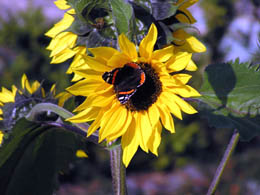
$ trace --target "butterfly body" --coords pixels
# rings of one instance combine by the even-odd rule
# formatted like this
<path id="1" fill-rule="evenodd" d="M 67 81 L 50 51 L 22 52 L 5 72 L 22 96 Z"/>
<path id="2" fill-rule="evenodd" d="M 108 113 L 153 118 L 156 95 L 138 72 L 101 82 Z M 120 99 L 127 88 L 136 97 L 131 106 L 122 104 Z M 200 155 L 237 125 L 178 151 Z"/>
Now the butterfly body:
<path id="1" fill-rule="evenodd" d="M 116 68 L 109 72 L 105 72 L 102 77 L 104 81 L 110 84 L 114 85 L 114 89 L 121 104 L 125 104 L 136 91 L 145 81 L 145 74 L 144 72 L 138 64 L 134 63 L 127 63 L 121 68 Z"/>

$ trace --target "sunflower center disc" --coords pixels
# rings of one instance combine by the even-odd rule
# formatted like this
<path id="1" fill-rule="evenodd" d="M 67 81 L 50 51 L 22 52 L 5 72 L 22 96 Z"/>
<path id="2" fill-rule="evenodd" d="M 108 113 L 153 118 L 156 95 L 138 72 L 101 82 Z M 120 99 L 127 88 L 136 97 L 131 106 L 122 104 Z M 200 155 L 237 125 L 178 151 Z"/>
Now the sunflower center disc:
<path id="1" fill-rule="evenodd" d="M 137 111 L 146 110 L 154 103 L 155 103 L 158 97 L 162 91 L 162 84 L 159 78 L 159 77 L 153 68 L 148 64 L 139 64 L 139 65 L 145 73 L 145 77 L 146 77 L 144 84 L 138 88 L 136 92 L 129 100 L 125 105 L 127 109 L 129 109 L 132 111 Z"/>

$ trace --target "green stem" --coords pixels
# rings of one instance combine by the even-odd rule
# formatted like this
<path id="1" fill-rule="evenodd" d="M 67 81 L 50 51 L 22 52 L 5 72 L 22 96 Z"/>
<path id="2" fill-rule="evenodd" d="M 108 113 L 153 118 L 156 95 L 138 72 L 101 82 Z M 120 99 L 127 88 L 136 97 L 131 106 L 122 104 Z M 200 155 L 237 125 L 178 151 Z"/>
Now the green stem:
<path id="1" fill-rule="evenodd" d="M 114 148 L 110 150 L 110 154 L 111 172 L 112 178 L 113 190 L 115 195 L 127 195 L 126 180 L 126 172 L 125 167 L 122 161 L 122 149 L 120 144 L 119 146 L 115 147 Z"/>
<path id="2" fill-rule="evenodd" d="M 234 130 L 233 134 L 228 145 L 220 163 L 216 171 L 212 182 L 208 190 L 207 195 L 211 195 L 215 194 L 217 187 L 220 181 L 220 179 L 223 173 L 225 167 L 227 163 L 231 156 L 231 155 L 235 148 L 238 142 L 239 138 L 239 132 L 238 134 L 237 130 Z"/>
<path id="3" fill-rule="evenodd" d="M 55 104 L 49 103 L 38 103 L 40 104 L 36 104 L 31 110 L 29 114 L 26 116 L 27 120 L 34 121 L 36 120 L 38 114 L 39 114 L 45 111 L 50 111 L 57 114 L 58 115 L 63 118 L 66 119 L 71 117 L 74 116 L 72 113 L 61 107 Z M 85 132 L 87 132 L 89 125 L 86 123 L 73 123 L 75 126 L 79 128 Z M 98 136 L 99 135 L 93 134 L 94 136 Z"/>

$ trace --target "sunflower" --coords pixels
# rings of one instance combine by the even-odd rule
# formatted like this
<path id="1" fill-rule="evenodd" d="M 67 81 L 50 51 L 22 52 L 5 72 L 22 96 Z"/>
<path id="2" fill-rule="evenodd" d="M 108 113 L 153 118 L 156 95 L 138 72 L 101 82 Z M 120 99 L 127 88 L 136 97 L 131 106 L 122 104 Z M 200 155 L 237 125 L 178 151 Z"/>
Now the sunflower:
<path id="1" fill-rule="evenodd" d="M 3 111 L 1 107 L 2 107 L 7 103 L 14 102 L 16 93 L 17 91 L 17 89 L 13 84 L 11 92 L 7 89 L 3 87 L 2 86 L 2 91 L 0 93 L 0 121 L 3 120 L 2 114 L 3 116 Z M 0 128 L 0 145 L 1 145 L 3 137 L 3 134 Z"/>
<path id="2" fill-rule="evenodd" d="M 178 49 L 191 53 L 197 53 L 204 52 L 206 51 L 206 47 L 195 37 L 186 32 L 186 31 L 182 29 L 178 29 L 173 31 L 173 37 L 175 38 L 174 43 L 175 45 L 179 46 Z M 189 24 L 193 24 L 197 21 L 196 20 L 192 15 L 188 8 L 198 2 L 198 0 L 187 0 L 189 1 L 183 0 L 178 0 L 175 4 L 175 5 L 179 5 L 179 7 L 175 15 L 175 17 L 179 22 Z"/>
<path id="3" fill-rule="evenodd" d="M 2 86 L 2 91 L 0 92 L 0 120 L 3 120 L 3 118 L 1 115 L 3 115 L 3 111 L 1 107 L 2 107 L 7 103 L 15 102 L 15 99 L 17 91 L 18 90 L 16 86 L 14 84 L 12 87 L 12 90 L 9 90 L 3 87 Z M 38 88 L 40 85 L 41 84 L 37 81 L 33 82 L 33 83 L 31 86 L 28 80 L 26 75 L 24 74 L 21 79 L 22 89 L 25 90 L 31 94 L 35 92 Z M 0 143 L 1 145 L 3 138 L 4 134 L 0 129 Z M 21 91 L 18 92 L 22 93 Z"/>
<path id="4" fill-rule="evenodd" d="M 46 98 L 51 102 L 58 100 L 58 105 L 63 106 L 64 103 L 71 95 L 66 92 L 61 92 L 60 94 L 56 95 L 55 94 L 56 90 L 56 86 L 52 85 L 50 92 L 54 98 L 54 100 L 53 100 L 48 96 L 47 98 L 45 91 L 41 86 L 41 84 L 37 81 L 33 81 L 31 85 L 29 81 L 25 74 L 24 73 L 21 79 L 21 89 L 19 89 L 14 85 L 13 85 L 11 90 L 5 89 L 7 88 L 2 87 L 2 91 L 0 93 L 0 121 L 4 119 L 3 114 L 4 116 L 3 110 L 2 108 L 8 103 L 15 103 L 15 101 L 17 94 L 23 95 L 24 99 L 26 99 L 26 98 L 30 100 L 29 102 L 33 102 L 35 98 L 35 102 L 45 102 L 44 98 Z M 25 103 L 20 103 L 23 102 L 20 97 L 20 102 L 16 103 L 15 107 L 25 106 Z M 0 144 L 1 144 L 3 137 L 3 133 L 0 128 Z M 40 94 L 36 94 L 36 93 L 39 89 L 40 87 Z M 28 102 L 29 101 L 25 100 L 24 102 Z M 11 127 L 6 127 L 9 128 Z"/>
<path id="5" fill-rule="evenodd" d="M 40 84 L 38 81 L 34 81 L 31 86 L 26 75 L 24 73 L 21 79 L 21 82 L 22 90 L 18 90 L 16 86 L 14 85 L 12 86 L 12 90 L 9 90 L 4 87 L 2 87 L 2 91 L 0 92 L 0 115 L 4 114 L 3 113 L 3 111 L 1 108 L 2 107 L 7 103 L 15 102 L 15 99 L 17 91 L 21 94 L 26 93 L 32 94 L 37 91 L 40 86 Z M 42 95 L 45 96 L 45 93 L 43 89 L 42 91 Z M 54 86 L 53 85 L 52 90 L 56 87 Z M 0 116 L 0 120 L 3 120 L 2 116 L 1 118 Z"/>
<path id="6" fill-rule="evenodd" d="M 51 63 L 55 64 L 64 62 L 65 61 L 73 57 L 73 56 L 77 56 L 80 55 L 86 51 L 85 47 L 80 46 L 76 46 L 76 42 L 78 37 L 75 33 L 67 31 L 66 30 L 71 26 L 74 21 L 74 19 L 73 15 L 75 14 L 75 10 L 70 7 L 70 5 L 68 5 L 66 0 L 58 0 L 54 2 L 57 7 L 62 10 L 68 10 L 64 15 L 63 19 L 53 26 L 45 35 L 51 38 L 53 38 L 52 39 L 47 49 L 51 51 L 50 57 L 52 57 L 52 59 Z M 67 72 L 69 75 L 71 72 L 70 68 Z"/>
<path id="7" fill-rule="evenodd" d="M 84 56 L 87 67 L 83 66 L 72 69 L 75 73 L 81 75 L 84 79 L 79 81 L 67 89 L 70 92 L 75 95 L 86 96 L 86 100 L 74 110 L 77 114 L 68 120 L 72 122 L 79 123 L 93 121 L 88 130 L 88 137 L 99 128 L 99 142 L 106 141 L 111 142 L 121 137 L 121 143 L 123 151 L 123 163 L 127 167 L 139 146 L 146 152 L 151 151 L 153 154 L 158 155 L 157 150 L 161 140 L 161 136 L 162 126 L 173 134 L 175 130 L 172 114 L 178 118 L 182 119 L 181 111 L 190 114 L 197 113 L 195 109 L 180 97 L 186 97 L 201 96 L 198 92 L 187 84 L 191 76 L 187 74 L 180 73 L 172 74 L 171 73 L 185 69 L 190 61 L 185 58 L 179 58 L 175 56 L 173 50 L 175 49 L 172 45 L 159 50 L 152 51 L 157 39 L 157 27 L 152 23 L 148 33 L 140 43 L 138 52 L 134 43 L 130 42 L 124 34 L 121 34 L 118 39 L 120 51 L 110 47 L 106 47 L 88 48 L 94 57 Z"/>

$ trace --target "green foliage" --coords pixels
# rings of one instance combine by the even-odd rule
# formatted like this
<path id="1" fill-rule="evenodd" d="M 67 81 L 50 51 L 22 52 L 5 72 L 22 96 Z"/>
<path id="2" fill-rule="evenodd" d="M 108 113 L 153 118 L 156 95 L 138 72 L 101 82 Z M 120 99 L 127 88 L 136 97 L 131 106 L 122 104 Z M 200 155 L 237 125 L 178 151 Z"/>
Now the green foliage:
<path id="1" fill-rule="evenodd" d="M 202 95 L 199 110 L 200 108 L 200 114 L 209 120 L 210 125 L 221 128 L 222 127 L 237 129 L 241 135 L 242 140 L 250 140 L 255 136 L 260 134 L 260 117 L 259 113 L 260 109 L 260 72 L 255 70 L 249 63 L 239 63 L 238 59 L 234 62 L 230 62 L 226 63 L 209 65 L 205 70 L 205 75 L 204 82 L 200 91 Z"/>
<path id="2" fill-rule="evenodd" d="M 171 17 L 175 15 L 179 7 L 184 3 L 188 1 L 186 0 L 184 0 L 183 3 L 179 4 L 180 5 L 174 5 L 173 2 L 169 1 L 164 1 L 156 0 L 151 3 L 152 11 L 153 15 L 156 20 L 163 20 Z"/>
<path id="3" fill-rule="evenodd" d="M 68 165 L 77 159 L 75 154 L 78 149 L 82 149 L 85 150 L 85 143 L 84 138 L 69 131 L 59 128 L 46 125 L 42 126 L 36 123 L 26 121 L 25 119 L 21 119 L 15 126 L 9 140 L 6 140 L 2 147 L 0 149 L 0 194 L 11 195 L 19 194 L 34 195 L 45 195 L 52 194 L 56 186 L 57 188 L 57 177 L 59 173 L 68 169 Z"/>
<path id="4" fill-rule="evenodd" d="M 29 113 L 33 106 L 39 103 L 47 102 L 52 103 L 57 103 L 57 99 L 54 98 L 55 94 L 51 92 L 47 93 L 48 94 L 42 93 L 43 89 L 41 86 L 32 94 L 31 94 L 25 89 L 21 90 L 22 94 L 18 91 L 16 92 L 15 97 L 15 101 L 13 102 L 8 103 L 4 104 L 1 109 L 3 110 L 3 121 L 0 121 L 1 125 L 1 129 L 5 131 L 6 132 L 11 131 L 16 122 L 20 119 L 24 117 Z M 57 117 L 55 114 L 54 118 L 56 119 Z M 46 113 L 45 116 L 47 116 Z M 43 114 L 42 117 L 44 116 Z"/>
<path id="5" fill-rule="evenodd" d="M 91 47 L 106 46 L 117 48 L 117 37 L 123 32 L 132 41 L 134 41 L 137 45 L 144 36 L 152 23 L 156 24 L 158 31 L 158 38 L 157 47 L 161 48 L 173 40 L 172 35 L 173 30 L 180 28 L 187 28 L 187 24 L 183 25 L 175 18 L 175 15 L 179 13 L 185 14 L 177 10 L 182 4 L 177 6 L 172 3 L 175 1 L 168 1 L 164 2 L 158 1 L 149 2 L 142 0 L 136 1 L 112 0 L 107 1 L 97 0 L 93 1 L 85 0 L 81 1 L 73 0 L 68 0 L 68 3 L 76 10 L 76 14 L 74 16 L 74 23 L 66 30 L 78 34 L 77 44 L 91 48 Z M 178 23 L 178 27 L 174 25 Z"/>
<path id="6" fill-rule="evenodd" d="M 127 3 L 123 0 L 110 0 L 109 2 L 111 6 L 112 10 L 113 19 L 116 27 L 117 29 L 118 34 L 124 33 L 129 37 L 131 38 L 133 36 L 135 27 L 134 24 L 135 26 L 133 11 L 132 6 L 128 3 Z"/>

